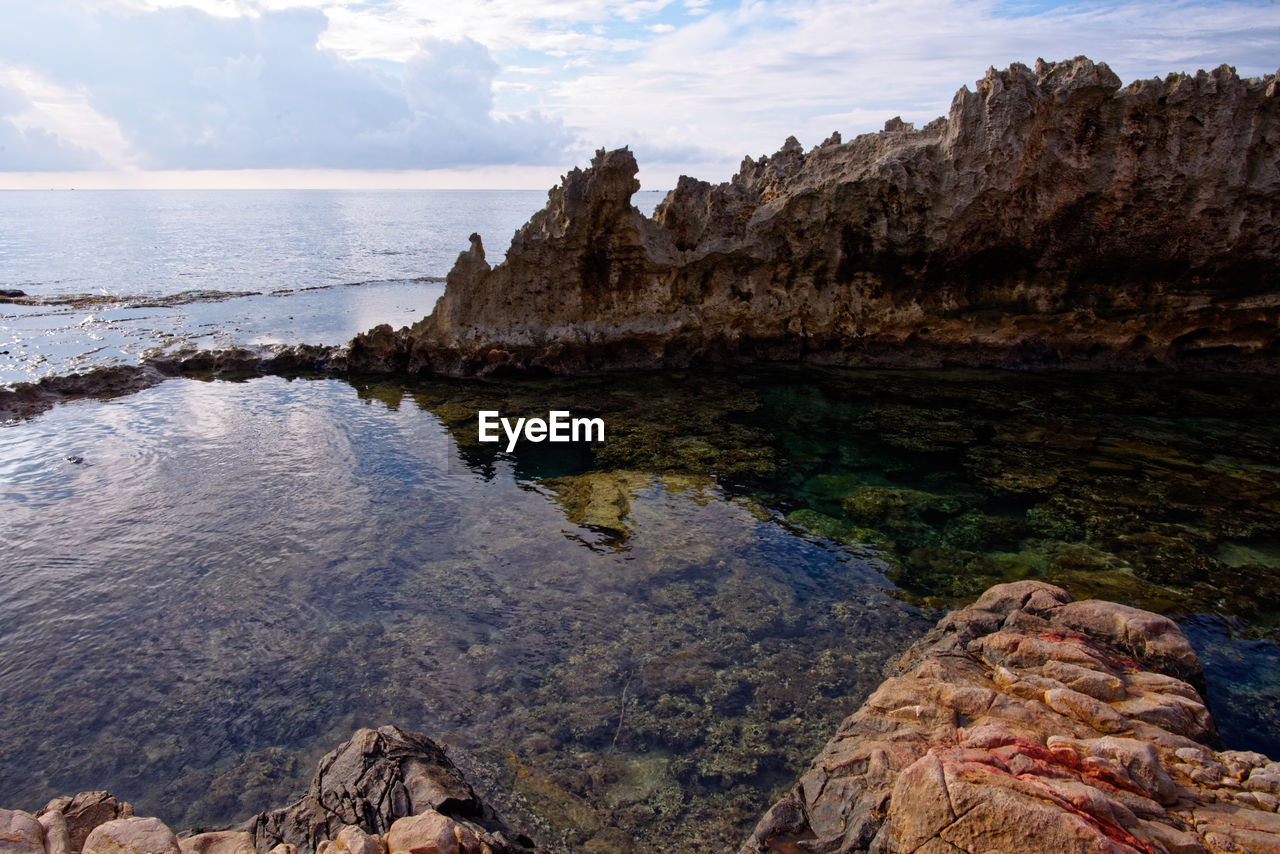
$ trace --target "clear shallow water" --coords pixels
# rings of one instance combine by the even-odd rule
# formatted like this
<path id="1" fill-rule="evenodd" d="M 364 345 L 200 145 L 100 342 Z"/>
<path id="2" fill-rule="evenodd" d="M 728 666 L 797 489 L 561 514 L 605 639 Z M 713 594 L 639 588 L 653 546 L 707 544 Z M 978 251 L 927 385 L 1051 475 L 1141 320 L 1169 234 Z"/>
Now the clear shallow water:
<path id="1" fill-rule="evenodd" d="M 429 313 L 442 290 L 441 282 L 473 231 L 482 234 L 490 263 L 501 262 L 512 236 L 547 200 L 543 191 L 9 191 L 0 193 L 0 290 L 20 290 L 35 298 L 59 298 L 56 305 L 0 304 L 0 384 L 74 372 L 102 364 L 136 361 L 145 350 L 181 339 L 205 348 L 268 343 L 338 344 L 379 323 L 408 324 Z M 634 202 L 650 215 L 662 193 L 638 193 Z"/>
<path id="2" fill-rule="evenodd" d="M 729 850 L 881 677 L 881 669 L 947 607 L 998 581 L 1031 576 L 1175 615 L 1204 657 L 1211 700 L 1229 746 L 1280 753 L 1280 666 L 1271 546 L 1280 540 L 1280 422 L 1266 381 L 774 369 L 502 383 L 349 383 L 266 378 L 238 384 L 174 380 L 128 398 L 68 405 L 0 431 L 0 730 L 6 733 L 0 804 L 32 808 L 57 793 L 104 787 L 178 826 L 224 824 L 285 800 L 307 783 L 316 759 L 358 726 L 392 722 L 442 738 L 506 813 L 547 841 L 602 850 Z M 509 456 L 474 440 L 477 408 L 529 415 L 553 404 L 607 419 L 606 442 L 559 453 L 536 445 Z"/>
<path id="3" fill-rule="evenodd" d="M 601 531 L 569 520 L 552 486 L 511 472 L 511 461 L 469 468 L 436 417 L 409 403 L 393 410 L 335 381 L 293 382 L 264 379 L 242 384 L 175 381 L 118 401 L 69 405 L 3 432 L 0 540 L 7 556 L 0 574 L 0 728 L 7 733 L 0 801 L 31 806 L 54 793 L 103 786 L 180 826 L 240 819 L 304 786 L 314 760 L 357 726 L 390 722 L 429 732 L 463 748 L 479 777 L 514 792 L 573 842 L 636 833 L 654 849 L 676 827 L 714 847 L 727 846 L 844 711 L 846 693 L 868 688 L 885 656 L 924 625 L 914 610 L 887 597 L 871 562 L 791 535 L 751 502 L 729 498 L 709 477 L 620 475 L 633 531 L 624 544 L 601 546 Z"/>

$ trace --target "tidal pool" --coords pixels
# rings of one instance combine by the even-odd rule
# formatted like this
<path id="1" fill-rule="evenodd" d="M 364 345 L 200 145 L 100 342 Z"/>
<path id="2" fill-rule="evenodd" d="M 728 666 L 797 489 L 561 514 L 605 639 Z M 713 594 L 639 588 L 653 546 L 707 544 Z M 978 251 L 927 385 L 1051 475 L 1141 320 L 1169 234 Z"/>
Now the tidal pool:
<path id="1" fill-rule="evenodd" d="M 1210 696 L 1228 745 L 1280 754 L 1277 552 L 1280 535 L 1280 421 L 1270 382 L 1238 379 L 1071 377 L 964 372 L 865 372 L 805 367 L 507 382 L 171 381 L 129 397 L 64 405 L 36 419 L 0 428 L 0 654 L 0 805 L 33 809 L 57 794 L 104 787 L 176 827 L 224 825 L 283 802 L 306 786 L 316 759 L 358 727 L 394 723 L 438 738 L 505 815 L 547 844 L 571 850 L 730 850 L 882 677 L 882 668 L 947 608 L 999 581 L 1031 577 L 1165 612 L 1180 620 L 1205 660 Z M 476 440 L 477 410 L 541 416 L 553 407 L 605 419 L 606 440 L 587 446 L 521 445 L 513 455 Z"/>

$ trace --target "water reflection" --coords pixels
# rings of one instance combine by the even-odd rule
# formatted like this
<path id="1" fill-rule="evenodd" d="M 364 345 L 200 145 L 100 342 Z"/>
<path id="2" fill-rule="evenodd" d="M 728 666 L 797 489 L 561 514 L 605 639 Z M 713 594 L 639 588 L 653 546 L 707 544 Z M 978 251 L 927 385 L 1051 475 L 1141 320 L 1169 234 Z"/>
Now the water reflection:
<path id="1" fill-rule="evenodd" d="M 178 826 L 224 823 L 285 799 L 305 782 L 315 758 L 358 726 L 393 722 L 442 737 L 506 812 L 547 841 L 601 850 L 729 849 L 880 677 L 881 666 L 933 621 L 919 606 L 952 604 L 997 581 L 1032 575 L 1182 616 L 1209 666 L 1209 684 L 1229 742 L 1279 753 L 1272 706 L 1280 676 L 1272 632 L 1278 610 L 1263 586 L 1278 541 L 1275 403 L 1263 383 L 777 369 L 515 382 L 346 383 L 269 378 L 234 384 L 173 381 L 124 399 L 68 405 L 0 432 L 0 624 L 0 730 L 7 734 L 0 803 L 32 809 L 54 794 L 104 786 Z M 476 410 L 542 416 L 552 407 L 606 419 L 606 440 L 583 448 L 523 445 L 512 455 L 476 439 Z"/>
<path id="2" fill-rule="evenodd" d="M 289 797 L 318 755 L 358 726 L 393 721 L 443 737 L 517 820 L 546 816 L 542 837 L 601 847 L 635 837 L 646 847 L 733 845 L 776 787 L 787 782 L 849 708 L 848 697 L 869 691 L 884 660 L 926 624 L 915 611 L 884 594 L 877 569 L 835 549 L 791 536 L 749 500 L 728 496 L 705 476 L 695 485 L 646 474 L 628 480 L 626 549 L 599 547 L 600 528 L 566 517 L 553 484 L 511 472 L 512 461 L 494 458 L 488 473 L 448 465 L 458 439 L 418 406 L 365 405 L 341 382 L 265 379 L 238 384 L 173 381 L 130 397 L 65 406 L 0 433 L 4 493 L 0 527 L 8 558 L 0 572 L 0 692 L 7 756 L 0 775 L 4 803 L 35 808 L 52 794 L 104 786 L 178 826 L 227 822 Z"/>

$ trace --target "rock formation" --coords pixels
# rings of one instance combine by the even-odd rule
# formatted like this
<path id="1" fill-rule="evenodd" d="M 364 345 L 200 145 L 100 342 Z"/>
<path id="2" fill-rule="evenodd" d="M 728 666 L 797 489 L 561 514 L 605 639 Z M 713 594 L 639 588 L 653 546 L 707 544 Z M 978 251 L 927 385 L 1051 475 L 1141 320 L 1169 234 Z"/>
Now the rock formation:
<path id="1" fill-rule="evenodd" d="M 64 376 L 50 376 L 29 382 L 19 382 L 0 387 L 0 422 L 34 417 L 60 403 L 88 397 L 107 398 L 131 394 L 158 384 L 169 376 L 208 377 L 226 377 L 271 374 L 292 375 L 309 374 L 343 374 L 345 367 L 345 349 L 314 345 L 275 345 L 255 348 L 234 348 L 219 350 L 201 350 L 191 347 L 175 351 L 152 351 L 145 355 L 144 364 L 99 366 L 83 372 Z"/>
<path id="2" fill-rule="evenodd" d="M 993 587 L 972 605 L 949 615 L 899 659 L 896 671 L 841 728 L 799 782 L 761 821 L 742 854 L 770 852 L 1053 852 L 1144 852 L 1280 852 L 1280 764 L 1255 753 L 1214 750 L 1215 726 L 1194 683 L 1202 679 L 1199 662 L 1175 623 L 1151 613 L 1103 601 L 1073 602 L 1064 590 L 1039 582 L 1027 581 Z"/>
<path id="3" fill-rule="evenodd" d="M 516 234 L 503 264 L 491 268 L 478 235 L 459 257 L 433 316 L 400 331 L 380 326 L 351 342 L 352 370 L 482 374 L 506 369 L 577 373 L 608 369 L 683 366 L 701 362 L 805 358 L 837 363 L 918 366 L 952 364 L 1018 367 L 1280 369 L 1280 253 L 1280 100 L 1276 76 L 1241 80 L 1231 67 L 1122 85 L 1107 66 L 1081 59 L 988 71 L 975 90 L 961 89 L 948 114 L 919 130 L 895 118 L 882 131 L 843 143 L 838 134 L 806 153 L 793 137 L 774 155 L 745 161 L 732 181 L 716 186 L 684 177 L 648 220 L 630 205 L 638 166 L 627 149 L 598 153 L 588 170 L 574 169 L 549 195 L 548 205 Z"/>
<path id="4" fill-rule="evenodd" d="M 363 729 L 323 758 L 307 794 L 292 806 L 255 816 L 240 829 L 176 835 L 157 818 L 134 817 L 132 807 L 101 791 L 54 799 L 35 816 L 21 811 L 0 809 L 0 854 L 287 854 L 529 854 L 535 850 L 531 840 L 510 830 L 477 795 L 441 749 L 428 738 L 385 725 L 377 730 Z"/>
<path id="5" fill-rule="evenodd" d="M 402 840 L 401 851 L 413 849 L 407 842 L 423 834 L 473 840 L 473 844 L 457 844 L 454 850 L 479 852 L 483 843 L 491 854 L 531 851 L 532 842 L 511 832 L 479 798 L 443 751 L 430 739 L 387 725 L 376 730 L 363 729 L 322 759 L 307 794 L 292 806 L 258 815 L 241 829 L 251 833 L 257 850 L 263 854 L 283 844 L 297 849 L 286 854 L 324 854 L 327 841 L 350 854 L 367 854 L 343 839 L 344 828 L 355 827 L 364 835 L 384 836 L 394 853 L 396 840 Z"/>
<path id="6" fill-rule="evenodd" d="M 165 376 L 153 366 L 120 365 L 94 368 L 83 373 L 46 377 L 34 382 L 18 382 L 7 388 L 0 386 L 0 422 L 33 417 L 65 401 L 88 397 L 112 397 L 137 392 L 162 382 Z"/>

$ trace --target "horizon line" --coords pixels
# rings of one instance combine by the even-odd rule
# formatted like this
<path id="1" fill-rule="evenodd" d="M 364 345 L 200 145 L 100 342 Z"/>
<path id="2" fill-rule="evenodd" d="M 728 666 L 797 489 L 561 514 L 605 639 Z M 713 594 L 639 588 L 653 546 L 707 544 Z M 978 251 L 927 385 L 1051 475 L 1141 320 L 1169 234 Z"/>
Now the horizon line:
<path id="1" fill-rule="evenodd" d="M 561 184 L 563 176 L 575 167 L 570 166 L 500 166 L 470 169 L 398 170 L 340 169 L 116 170 L 0 172 L 0 191 L 208 190 L 444 190 L 547 191 Z M 665 191 L 675 186 L 683 169 L 660 169 L 640 171 L 641 192 Z"/>

